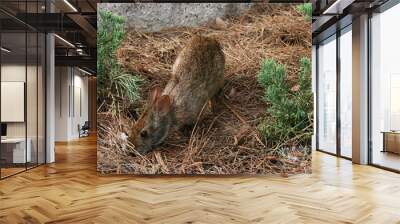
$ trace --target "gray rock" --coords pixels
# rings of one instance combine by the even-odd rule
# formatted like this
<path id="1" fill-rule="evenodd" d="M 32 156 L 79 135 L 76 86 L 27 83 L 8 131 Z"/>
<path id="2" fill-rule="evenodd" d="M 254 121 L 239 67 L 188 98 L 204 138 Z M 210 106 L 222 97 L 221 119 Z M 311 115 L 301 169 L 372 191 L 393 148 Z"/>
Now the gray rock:
<path id="1" fill-rule="evenodd" d="M 164 28 L 179 27 L 184 26 L 193 27 L 201 25 L 214 20 L 218 17 L 233 16 L 241 13 L 250 8 L 251 3 L 101 3 L 97 5 L 99 10 L 107 10 L 124 17 L 127 28 L 134 28 L 151 32 L 158 31 Z"/>

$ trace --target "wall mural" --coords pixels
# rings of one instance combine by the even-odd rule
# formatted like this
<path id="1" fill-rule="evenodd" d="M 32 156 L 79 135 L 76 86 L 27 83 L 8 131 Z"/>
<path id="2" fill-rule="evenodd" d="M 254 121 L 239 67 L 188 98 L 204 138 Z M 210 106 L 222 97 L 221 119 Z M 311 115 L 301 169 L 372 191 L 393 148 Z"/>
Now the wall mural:
<path id="1" fill-rule="evenodd" d="M 100 3 L 98 7 L 98 76 L 97 80 L 98 130 L 98 172 L 105 174 L 208 174 L 275 174 L 285 176 L 311 172 L 311 140 L 313 133 L 313 96 L 311 88 L 311 4 L 291 4 L 245 3 L 241 4 L 223 3 L 216 4 L 194 3 L 149 4 L 113 3 Z"/>

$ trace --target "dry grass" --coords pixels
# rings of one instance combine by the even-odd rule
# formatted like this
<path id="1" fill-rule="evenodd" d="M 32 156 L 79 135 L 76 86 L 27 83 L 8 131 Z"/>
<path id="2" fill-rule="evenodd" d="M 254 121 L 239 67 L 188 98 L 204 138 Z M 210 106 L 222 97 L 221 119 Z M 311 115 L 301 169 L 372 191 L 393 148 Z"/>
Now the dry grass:
<path id="1" fill-rule="evenodd" d="M 291 83 L 295 84 L 298 72 L 298 64 L 301 57 L 311 57 L 311 23 L 295 10 L 294 5 L 278 6 L 264 4 L 258 5 L 239 17 L 223 18 L 224 24 L 211 23 L 202 27 L 169 29 L 151 33 L 145 33 L 134 30 L 130 31 L 118 52 L 118 57 L 122 65 L 128 70 L 145 78 L 146 82 L 142 95 L 146 96 L 149 90 L 157 86 L 165 86 L 169 79 L 173 62 L 182 47 L 193 34 L 200 34 L 215 37 L 222 44 L 226 59 L 225 77 L 226 81 L 220 103 L 212 114 L 208 107 L 202 112 L 198 122 L 190 135 L 179 133 L 172 133 L 165 143 L 155 151 L 146 155 L 139 155 L 127 141 L 120 137 L 120 132 L 128 130 L 133 121 L 124 117 L 110 118 L 108 114 L 98 114 L 99 127 L 98 170 L 104 173 L 167 174 L 264 174 L 269 173 L 286 175 L 310 172 L 311 158 L 308 147 L 288 145 L 272 151 L 258 134 L 256 127 L 265 114 L 266 105 L 262 98 L 262 90 L 257 83 L 256 76 L 260 68 L 260 62 L 265 58 L 273 58 L 287 65 Z M 140 102 L 138 109 L 142 106 L 144 102 Z"/>

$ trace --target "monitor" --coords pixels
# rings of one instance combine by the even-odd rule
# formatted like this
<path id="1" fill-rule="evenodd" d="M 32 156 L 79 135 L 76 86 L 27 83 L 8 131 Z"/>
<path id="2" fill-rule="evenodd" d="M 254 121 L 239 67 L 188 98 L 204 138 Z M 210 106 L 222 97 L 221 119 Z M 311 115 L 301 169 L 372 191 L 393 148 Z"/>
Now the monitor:
<path id="1" fill-rule="evenodd" d="M 1 134 L 2 138 L 3 136 L 7 136 L 7 124 L 5 123 L 1 123 Z"/>

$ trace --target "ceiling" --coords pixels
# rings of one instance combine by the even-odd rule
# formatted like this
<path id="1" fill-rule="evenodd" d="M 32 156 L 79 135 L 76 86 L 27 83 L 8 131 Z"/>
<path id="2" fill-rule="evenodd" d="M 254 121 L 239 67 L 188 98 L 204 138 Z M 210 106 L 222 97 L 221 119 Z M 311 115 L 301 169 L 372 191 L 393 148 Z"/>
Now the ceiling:
<path id="1" fill-rule="evenodd" d="M 25 63 L 27 59 L 29 63 L 36 63 L 38 57 L 41 58 L 44 56 L 45 43 L 44 42 L 44 35 L 36 33 L 27 33 L 25 36 L 25 33 L 2 33 L 1 38 L 1 42 L 3 47 L 11 51 L 6 53 L 7 52 L 2 51 L 2 62 L 11 63 Z"/>
<path id="2" fill-rule="evenodd" d="M 0 20 L 3 39 L 2 45 L 13 50 L 6 55 L 10 58 L 27 55 L 30 57 L 38 50 L 35 45 L 28 43 L 27 48 L 28 55 L 25 50 L 25 31 L 31 32 L 51 32 L 56 34 L 55 41 L 56 65 L 62 65 L 77 66 L 88 71 L 94 75 L 96 72 L 96 40 L 97 18 L 96 6 L 101 0 L 4 0 L 0 0 Z M 28 42 L 32 39 L 28 33 Z"/>
<path id="3" fill-rule="evenodd" d="M 361 14 L 366 13 L 375 9 L 389 1 L 387 0 L 312 0 L 313 8 L 312 29 L 313 39 L 313 43 L 315 44 L 336 32 L 351 23 L 353 18 L 357 17 Z"/>

